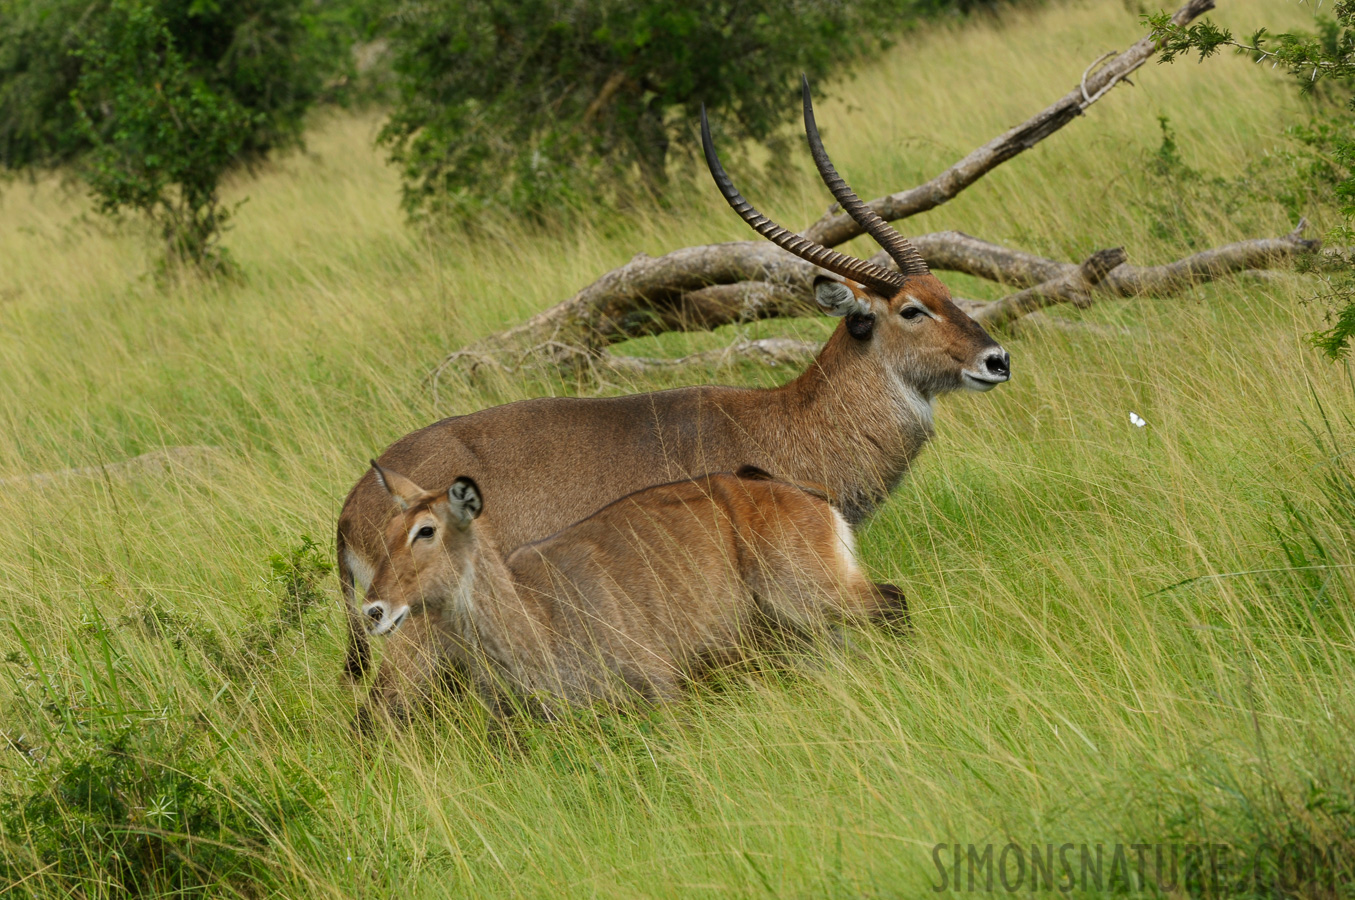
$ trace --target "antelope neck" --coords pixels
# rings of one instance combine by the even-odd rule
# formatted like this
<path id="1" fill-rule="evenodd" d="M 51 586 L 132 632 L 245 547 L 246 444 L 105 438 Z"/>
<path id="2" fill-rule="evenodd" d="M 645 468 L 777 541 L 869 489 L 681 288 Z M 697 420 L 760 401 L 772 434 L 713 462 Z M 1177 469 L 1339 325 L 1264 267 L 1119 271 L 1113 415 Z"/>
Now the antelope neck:
<path id="1" fill-rule="evenodd" d="M 839 498 L 839 506 L 853 525 L 871 514 L 903 477 L 909 465 L 932 435 L 931 398 L 896 374 L 868 346 L 849 336 L 841 327 L 835 331 L 813 364 L 795 380 L 773 391 L 785 407 L 763 421 L 776 421 L 786 446 L 794 446 L 806 470 L 795 476 L 825 483 Z"/>

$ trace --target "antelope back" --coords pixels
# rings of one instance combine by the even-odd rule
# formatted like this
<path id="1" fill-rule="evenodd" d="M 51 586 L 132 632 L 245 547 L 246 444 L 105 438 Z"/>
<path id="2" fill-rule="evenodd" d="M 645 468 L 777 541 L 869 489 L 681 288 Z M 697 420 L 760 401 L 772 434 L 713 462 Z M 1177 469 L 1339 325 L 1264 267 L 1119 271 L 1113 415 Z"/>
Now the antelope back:
<path id="1" fill-rule="evenodd" d="M 605 610 L 628 640 L 640 638 L 645 646 L 662 646 L 681 655 L 733 651 L 740 635 L 762 617 L 797 627 L 814 628 L 815 609 L 853 578 L 859 577 L 850 529 L 824 498 L 801 487 L 745 474 L 720 474 L 653 487 L 624 498 L 554 536 L 518 549 L 507 560 L 516 581 L 567 605 L 597 613 L 597 597 L 606 597 L 613 608 Z M 585 615 L 577 627 L 592 630 Z"/>

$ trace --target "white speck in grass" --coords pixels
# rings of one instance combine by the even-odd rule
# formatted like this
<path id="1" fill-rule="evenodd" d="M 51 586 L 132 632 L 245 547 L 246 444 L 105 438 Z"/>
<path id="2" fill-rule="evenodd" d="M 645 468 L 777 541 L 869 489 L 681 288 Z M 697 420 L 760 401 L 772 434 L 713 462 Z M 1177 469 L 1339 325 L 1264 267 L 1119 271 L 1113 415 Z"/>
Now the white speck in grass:
<path id="1" fill-rule="evenodd" d="M 1146 426 L 1146 421 L 1135 412 L 1129 412 L 1129 419 L 1132 425 L 1139 428 Z"/>

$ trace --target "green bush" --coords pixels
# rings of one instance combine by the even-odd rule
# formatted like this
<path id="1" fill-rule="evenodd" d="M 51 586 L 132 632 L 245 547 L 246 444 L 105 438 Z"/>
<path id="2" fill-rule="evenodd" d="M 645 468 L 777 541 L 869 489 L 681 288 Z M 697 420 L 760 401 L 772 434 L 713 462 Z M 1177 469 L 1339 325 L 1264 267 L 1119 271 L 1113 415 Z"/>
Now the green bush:
<path id="1" fill-rule="evenodd" d="M 0 879 L 7 883 L 6 896 L 254 896 L 280 883 L 280 868 L 268 849 L 285 830 L 304 827 L 319 796 L 305 772 L 234 774 L 221 761 L 228 742 L 203 718 L 173 711 L 137 668 L 119 630 L 110 627 L 92 610 L 74 634 L 67 678 L 52 672 L 49 656 L 27 643 L 14 660 L 28 671 L 30 688 L 17 695 L 5 721 L 29 729 L 25 734 L 0 733 L 10 749 L 22 752 L 22 765 L 11 754 L 0 769 L 6 777 L 0 790 Z"/>
<path id="2" fill-rule="evenodd" d="M 1171 62 L 1182 55 L 1197 54 L 1202 61 L 1226 48 L 1287 69 L 1305 92 L 1318 93 L 1344 104 L 1348 112 L 1355 109 L 1355 0 L 1338 0 L 1333 7 L 1334 18 L 1318 17 L 1316 34 L 1291 32 L 1270 36 L 1264 27 L 1245 40 L 1236 39 L 1231 31 L 1208 20 L 1191 26 L 1174 26 L 1166 13 L 1144 17 L 1162 43 L 1161 62 Z M 1355 255 L 1349 248 L 1355 241 L 1355 134 L 1345 116 L 1301 130 L 1300 137 L 1320 151 L 1323 162 L 1310 168 L 1311 180 L 1316 187 L 1334 181 L 1334 194 L 1341 203 L 1344 221 L 1331 230 L 1329 237 L 1338 249 L 1302 263 L 1300 270 L 1320 276 L 1325 286 L 1313 299 L 1328 307 L 1328 327 L 1311 335 L 1312 344 L 1334 360 L 1346 356 L 1355 337 Z"/>
<path id="3" fill-rule="evenodd" d="M 37 896 L 43 887 L 102 885 L 111 896 L 218 896 L 224 883 L 243 893 L 273 880 L 266 850 L 272 837 L 310 814 L 306 797 L 265 800 L 257 796 L 253 786 L 221 775 L 202 754 L 201 741 L 191 730 L 153 729 L 130 726 L 118 731 L 104 730 L 44 767 L 23 791 L 7 791 L 2 827 L 6 845 L 0 853 L 0 874 L 24 896 L 24 885 Z M 37 872 L 43 877 L 28 883 L 22 879 Z"/>
<path id="4" fill-rule="evenodd" d="M 604 187 L 619 186 L 651 195 L 665 186 L 674 157 L 689 158 L 694 124 L 702 102 L 733 140 L 748 139 L 763 144 L 777 161 L 789 145 L 781 127 L 798 114 L 798 76 L 802 71 L 815 81 L 844 72 L 879 49 L 914 15 L 950 4 L 929 0 L 680 0 L 470 0 L 457 4 L 402 4 L 388 19 L 399 98 L 379 138 L 403 172 L 405 208 L 412 214 L 471 214 L 489 205 L 543 214 L 596 198 Z"/>
<path id="5" fill-rule="evenodd" d="M 269 582 L 270 593 L 276 598 L 276 606 L 244 625 L 236 641 L 192 615 L 179 612 L 157 600 L 134 608 L 133 612 L 119 617 L 115 625 L 144 635 L 166 640 L 178 651 L 199 653 L 218 674 L 236 681 L 244 682 L 270 669 L 289 647 L 293 647 L 308 615 L 328 607 L 332 600 L 321 585 L 334 571 L 326 551 L 307 535 L 303 535 L 299 544 L 285 553 L 270 554 L 269 560 L 272 576 Z"/>
<path id="6" fill-rule="evenodd" d="M 31 0 L 0 0 L 0 166 L 11 170 L 35 166 L 55 166 L 70 162 L 88 147 L 78 129 L 78 117 L 68 98 L 79 77 L 80 61 L 73 55 L 86 41 L 89 21 L 83 14 L 90 4 L 81 0 L 51 0 L 42 3 Z"/>
<path id="7" fill-rule="evenodd" d="M 167 260 L 219 271 L 226 260 L 216 243 L 230 215 L 219 201 L 218 185 L 227 171 L 257 162 L 275 150 L 300 142 L 304 114 L 320 95 L 326 75 L 343 67 L 332 59 L 334 40 L 319 39 L 334 30 L 301 0 L 96 0 L 92 3 L 39 0 L 0 0 L 0 166 L 13 170 L 75 165 L 103 212 L 135 211 L 147 215 L 164 237 Z"/>
<path id="8" fill-rule="evenodd" d="M 116 2 L 94 37 L 77 53 L 83 64 L 74 98 L 81 130 L 91 146 L 83 172 L 101 211 L 113 215 L 127 208 L 145 213 L 162 234 L 166 258 L 173 263 L 190 263 L 204 270 L 223 268 L 226 258 L 216 242 L 230 215 L 217 195 L 220 179 L 238 160 L 257 118 L 227 95 L 218 94 L 191 73 L 164 21 L 149 7 Z"/>

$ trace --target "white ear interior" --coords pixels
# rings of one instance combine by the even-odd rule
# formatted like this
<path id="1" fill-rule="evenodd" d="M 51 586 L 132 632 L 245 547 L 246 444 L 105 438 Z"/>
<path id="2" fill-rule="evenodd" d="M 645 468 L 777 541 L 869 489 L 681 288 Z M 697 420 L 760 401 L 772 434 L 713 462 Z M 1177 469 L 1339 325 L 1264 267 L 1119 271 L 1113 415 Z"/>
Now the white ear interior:
<path id="1" fill-rule="evenodd" d="M 468 480 L 460 479 L 451 486 L 448 492 L 448 498 L 453 511 L 460 519 L 463 526 L 468 525 L 470 521 L 477 517 L 481 511 L 483 506 L 481 498 L 475 485 Z"/>
<path id="2" fill-rule="evenodd" d="M 409 504 L 389 483 L 383 470 L 372 460 L 371 467 L 378 483 L 387 493 L 400 510 L 404 511 L 409 508 Z"/>
<path id="3" fill-rule="evenodd" d="M 860 302 L 849 288 L 840 282 L 829 280 L 821 280 L 815 286 L 815 301 L 830 316 L 841 317 L 858 310 L 860 306 Z"/>

